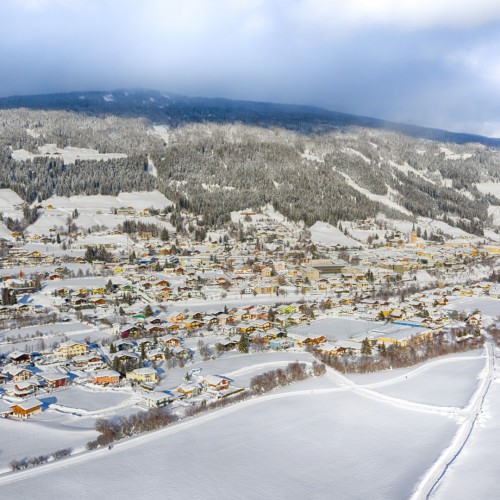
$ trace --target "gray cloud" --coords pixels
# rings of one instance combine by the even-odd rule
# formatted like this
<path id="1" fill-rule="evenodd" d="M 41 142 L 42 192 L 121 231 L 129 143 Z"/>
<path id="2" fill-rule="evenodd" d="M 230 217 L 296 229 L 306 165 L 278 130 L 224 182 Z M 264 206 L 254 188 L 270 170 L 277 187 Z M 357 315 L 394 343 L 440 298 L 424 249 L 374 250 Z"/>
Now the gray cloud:
<path id="1" fill-rule="evenodd" d="M 346 112 L 456 130 L 500 136 L 500 3 L 487 0 L 405 0 L 246 0 L 4 0 L 0 3 L 2 71 L 0 95 L 132 87 L 149 87 L 187 94 L 311 104 Z"/>

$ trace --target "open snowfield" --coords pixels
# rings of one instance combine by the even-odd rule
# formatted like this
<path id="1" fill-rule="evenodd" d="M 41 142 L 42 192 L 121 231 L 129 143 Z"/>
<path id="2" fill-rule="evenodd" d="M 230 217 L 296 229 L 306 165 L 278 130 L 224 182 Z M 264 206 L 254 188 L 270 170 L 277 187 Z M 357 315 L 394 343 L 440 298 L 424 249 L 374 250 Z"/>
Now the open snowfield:
<path id="1" fill-rule="evenodd" d="M 14 350 L 38 350 L 42 348 L 42 340 L 45 346 L 55 345 L 61 342 L 67 337 L 74 341 L 80 341 L 88 338 L 92 341 L 100 340 L 109 334 L 93 326 L 77 322 L 68 322 L 66 323 L 55 323 L 18 328 L 11 330 L 4 330 L 0 331 L 0 353 L 8 353 Z"/>
<path id="2" fill-rule="evenodd" d="M 488 215 L 492 216 L 493 222 L 494 224 L 498 226 L 500 225 L 500 206 L 496 205 L 491 205 L 488 209 Z"/>
<path id="3" fill-rule="evenodd" d="M 297 352 L 293 351 L 286 351 L 270 352 L 251 354 L 240 354 L 236 352 L 229 352 L 224 354 L 218 359 L 205 362 L 203 361 L 198 361 L 184 368 L 178 368 L 166 370 L 162 374 L 163 378 L 159 386 L 160 389 L 172 389 L 185 382 L 185 377 L 187 369 L 194 369 L 201 368 L 201 375 L 217 375 L 229 377 L 233 380 L 234 385 L 240 387 L 244 387 L 248 386 L 251 378 L 266 371 L 285 367 L 291 362 L 297 361 L 311 363 L 314 359 L 310 354 L 302 351 Z"/>
<path id="4" fill-rule="evenodd" d="M 131 391 L 126 391 L 106 390 L 98 388 L 92 389 L 86 387 L 72 386 L 73 387 L 53 393 L 50 397 L 50 401 L 51 407 L 63 412 L 79 415 L 84 415 L 103 416 L 113 410 L 118 408 L 135 404 L 136 399 Z"/>
<path id="5" fill-rule="evenodd" d="M 310 325 L 303 325 L 295 327 L 289 329 L 289 334 L 299 333 L 302 334 L 313 334 L 324 335 L 327 340 L 332 341 L 347 340 L 353 337 L 365 337 L 368 332 L 383 324 L 377 322 L 360 320 L 356 320 L 344 318 L 328 318 L 317 321 Z"/>
<path id="6" fill-rule="evenodd" d="M 403 378 L 370 384 L 365 386 L 386 395 L 420 403 L 453 407 L 465 407 L 476 389 L 479 376 L 483 370 L 485 361 L 484 356 L 479 356 L 475 358 L 467 357 L 454 357 L 441 359 L 429 362 L 414 370 L 409 371 Z"/>
<path id="7" fill-rule="evenodd" d="M 410 498 L 430 478 L 434 483 L 434 471 L 440 472 L 448 455 L 457 453 L 476 412 L 483 415 L 473 433 L 483 434 L 470 460 L 464 447 L 455 465 L 468 471 L 477 460 L 488 461 L 480 452 L 490 433 L 498 432 L 493 413 L 500 409 L 498 391 L 487 392 L 493 373 L 492 352 L 490 348 L 459 355 L 445 356 L 408 369 L 345 377 L 330 369 L 324 376 L 303 381 L 265 395 L 190 419 L 161 430 L 117 443 L 110 452 L 107 448 L 76 454 L 70 458 L 16 473 L 0 475 L 0 497 L 16 497 L 22 489 L 23 498 L 35 494 L 42 499 L 49 499 L 63 491 L 67 498 L 95 498 L 95 490 L 104 498 L 115 498 L 117 490 L 125 488 L 130 497 L 163 497 L 166 493 L 173 498 L 201 498 L 211 499 L 310 498 L 316 499 L 343 498 L 397 499 Z M 113 407 L 134 408 L 133 396 L 122 392 L 113 400 L 107 400 L 102 391 L 95 402 L 88 398 L 91 390 L 75 387 L 49 395 L 47 402 L 54 406 L 32 423 L 0 422 L 0 432 L 5 425 L 29 428 L 31 423 L 48 428 L 48 441 L 39 438 L 34 446 L 15 446 L 19 434 L 8 432 L 7 454 L 2 453 L 0 464 L 5 465 L 12 459 L 69 446 L 80 452 L 84 443 L 94 438 L 91 419 Z M 258 372 L 279 367 L 291 360 L 308 361 L 308 353 L 289 352 L 223 356 L 210 364 L 210 373 L 226 375 L 245 384 Z M 488 462 L 492 480 L 487 482 L 482 496 L 460 496 L 455 488 L 446 498 L 493 498 L 495 464 Z M 73 414 L 57 411 L 63 405 L 80 409 Z M 500 444 L 493 434 L 489 449 Z M 178 369 L 167 372 L 171 381 Z M 485 394 L 489 397 L 484 407 L 480 404 Z M 67 440 L 73 429 L 74 439 Z M 223 466 L 224 474 L 216 472 Z M 460 477 L 467 476 L 459 470 Z"/>
<path id="8" fill-rule="evenodd" d="M 347 236 L 337 228 L 327 223 L 318 221 L 314 225 L 310 227 L 311 239 L 314 243 L 328 246 L 332 246 L 359 247 L 364 245 L 360 242 L 355 240 Z"/>
<path id="9" fill-rule="evenodd" d="M 62 157 L 65 164 L 74 164 L 76 160 L 106 160 L 122 158 L 126 158 L 127 154 L 117 153 L 100 153 L 96 150 L 83 148 L 78 148 L 67 146 L 64 148 L 59 148 L 54 144 L 47 144 L 38 148 L 38 154 L 34 154 L 22 149 L 12 151 L 12 158 L 17 161 L 21 161 L 32 160 L 36 157 L 45 156 L 51 156 Z"/>
<path id="10" fill-rule="evenodd" d="M 491 194 L 495 196 L 500 197 L 500 183 L 496 182 L 484 182 L 482 183 L 477 183 L 476 186 L 478 190 L 482 193 L 487 194 Z"/>
<path id="11" fill-rule="evenodd" d="M 77 449 L 83 449 L 85 443 L 96 437 L 97 433 L 92 429 L 86 429 L 60 424 L 54 424 L 43 421 L 25 421 L 0 418 L 0 472 L 5 472 L 10 469 L 8 464 L 12 460 L 44 454 L 48 454 L 61 448 L 70 447 Z M 11 498 L 21 498 L 19 491 Z M 0 490 L 0 498 L 6 498 Z"/>
<path id="12" fill-rule="evenodd" d="M 447 309 L 456 310 L 459 312 L 464 312 L 470 314 L 477 309 L 480 310 L 483 315 L 492 318 L 500 317 L 500 299 L 497 299 L 489 297 L 479 297 L 477 298 L 470 298 L 451 302 L 445 306 Z"/>
<path id="13" fill-rule="evenodd" d="M 67 217 L 73 213 L 76 208 L 80 216 L 75 221 L 78 227 L 86 229 L 97 226 L 105 226 L 110 229 L 114 228 L 125 220 L 125 216 L 117 216 L 113 214 L 113 209 L 133 207 L 137 212 L 151 207 L 160 210 L 173 204 L 173 203 L 157 190 L 149 192 L 121 193 L 117 196 L 100 195 L 67 197 L 53 196 L 44 202 L 44 207 L 54 207 L 41 210 L 38 219 L 28 229 L 29 234 L 48 234 L 50 229 L 56 228 L 63 228 L 67 226 Z M 134 220 L 149 223 L 153 222 L 166 227 L 170 231 L 176 231 L 169 223 L 148 217 L 135 217 Z"/>
<path id="14" fill-rule="evenodd" d="M 414 484 L 451 438 L 456 428 L 454 421 L 444 416 L 413 412 L 351 393 L 307 393 L 292 392 L 255 399 L 116 446 L 110 452 L 106 449 L 73 459 L 67 459 L 54 466 L 28 471 L 38 475 L 13 475 L 14 482 L 0 485 L 0 495 L 8 497 L 14 496 L 22 486 L 23 495 L 49 499 L 63 491 L 67 498 L 95 498 L 95 490 L 104 498 L 113 498 L 120 489 L 126 488 L 127 496 L 142 498 L 166 495 L 180 499 L 202 498 L 206 499 L 281 498 L 331 498 L 334 491 L 334 498 L 408 498 Z M 61 475 L 58 466 L 64 467 L 65 473 Z"/>
<path id="15" fill-rule="evenodd" d="M 500 447 L 500 381 L 497 377 L 491 387 L 488 395 L 485 400 L 484 411 L 479 417 L 477 424 L 470 437 L 466 447 L 456 460 L 449 468 L 441 483 L 431 498 L 442 500 L 450 500 L 462 498 L 491 499 L 499 497 L 498 479 L 500 472 L 500 464 L 497 458 Z"/>

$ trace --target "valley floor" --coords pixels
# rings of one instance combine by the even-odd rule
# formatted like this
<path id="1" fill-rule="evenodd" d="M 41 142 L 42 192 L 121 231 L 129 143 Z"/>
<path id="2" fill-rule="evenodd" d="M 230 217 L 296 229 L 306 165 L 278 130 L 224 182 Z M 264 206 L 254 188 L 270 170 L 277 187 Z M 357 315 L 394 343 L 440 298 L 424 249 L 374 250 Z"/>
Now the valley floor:
<path id="1" fill-rule="evenodd" d="M 345 377 L 330 369 L 325 376 L 306 380 L 280 390 L 187 420 L 167 428 L 118 443 L 110 450 L 103 448 L 30 469 L 0 476 L 0 495 L 4 498 L 35 495 L 41 500 L 64 494 L 66 498 L 91 499 L 98 490 L 100 498 L 116 498 L 126 492 L 129 497 L 218 498 L 244 499 L 263 498 L 350 498 L 395 499 L 408 498 L 417 491 L 415 498 L 425 498 L 426 480 L 434 467 L 440 473 L 445 455 L 460 450 L 461 434 L 479 412 L 469 440 L 433 491 L 434 498 L 451 498 L 480 484 L 483 498 L 491 497 L 494 485 L 486 480 L 481 465 L 494 476 L 495 464 L 486 458 L 496 441 L 494 419 L 500 399 L 494 369 L 492 348 L 488 345 L 486 350 L 439 358 L 415 367 L 370 375 Z M 75 434 L 75 442 L 87 437 L 92 430 L 81 428 Z M 30 441 L 42 441 L 56 431 L 52 428 L 48 434 L 30 437 Z M 26 429 L 30 424 L 10 421 L 4 424 Z M 56 430 L 64 434 L 73 432 L 67 428 Z M 21 434 L 10 432 L 8 436 L 17 436 L 22 443 Z M 471 482 L 470 473 L 478 478 Z M 242 366 L 241 373 L 251 368 Z M 16 447 L 9 446 L 9 455 Z M 492 379 L 491 390 L 486 392 Z"/>

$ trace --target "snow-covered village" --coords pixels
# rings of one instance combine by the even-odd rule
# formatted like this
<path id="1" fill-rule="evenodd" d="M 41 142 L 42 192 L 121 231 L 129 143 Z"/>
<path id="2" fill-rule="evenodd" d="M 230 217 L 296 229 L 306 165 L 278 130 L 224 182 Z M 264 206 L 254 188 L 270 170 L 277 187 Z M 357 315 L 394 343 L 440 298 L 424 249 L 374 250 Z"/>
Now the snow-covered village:
<path id="1" fill-rule="evenodd" d="M 154 429 L 178 429 L 198 419 L 209 439 L 221 440 L 222 423 L 202 422 L 204 414 L 226 421 L 222 408 L 235 410 L 277 398 L 297 398 L 296 419 L 311 411 L 299 402 L 310 396 L 334 407 L 341 401 L 347 418 L 334 416 L 335 426 L 348 426 L 349 419 L 372 410 L 383 430 L 370 445 L 376 453 L 385 434 L 404 422 L 415 430 L 432 427 L 439 443 L 418 441 L 404 432 L 399 438 L 417 454 L 437 458 L 457 427 L 467 427 L 478 408 L 476 400 L 491 381 L 495 344 L 500 338 L 497 322 L 500 311 L 499 243 L 470 235 L 441 223 L 439 233 L 448 235 L 438 242 L 428 239 L 436 224 L 422 218 L 417 225 L 380 219 L 339 223 L 344 230 L 319 222 L 309 229 L 288 221 L 269 206 L 258 212 L 248 210 L 231 214 L 233 231 L 197 232 L 195 237 L 177 232 L 171 221 L 179 216 L 191 217 L 158 192 L 104 196 L 54 197 L 34 207 L 39 212 L 36 222 L 20 233 L 2 224 L 2 276 L 0 404 L 2 439 L 1 467 L 3 471 L 28 469 L 102 450 L 111 451 L 134 436 L 146 437 Z M 4 219 L 22 217 L 23 201 L 11 190 L 0 190 L 0 201 Z M 272 418 L 264 430 L 251 429 L 252 438 L 264 439 L 271 432 L 282 432 L 287 420 Z M 426 464 L 417 459 L 413 465 L 415 474 L 424 473 Z M 142 415 L 151 415 L 154 421 L 139 424 Z M 330 432 L 320 420 L 316 432 Z M 228 422 L 223 434 L 237 432 Z M 397 491 L 412 493 L 409 484 Z M 301 466 L 289 464 L 297 473 Z"/>
<path id="2" fill-rule="evenodd" d="M 0 499 L 118 500 L 122 497 L 187 500 L 500 500 L 500 160 L 500 3 L 489 0 L 458 2 L 450 0 L 278 0 L 1 0 L 0 4 L 2 71 L 0 81 Z"/>

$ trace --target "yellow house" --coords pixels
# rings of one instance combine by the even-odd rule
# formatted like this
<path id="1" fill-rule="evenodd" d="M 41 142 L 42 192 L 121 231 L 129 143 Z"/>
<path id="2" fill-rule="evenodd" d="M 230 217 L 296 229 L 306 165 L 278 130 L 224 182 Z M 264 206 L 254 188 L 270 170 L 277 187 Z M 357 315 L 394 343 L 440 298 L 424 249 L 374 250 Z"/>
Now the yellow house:
<path id="1" fill-rule="evenodd" d="M 319 270 L 313 267 L 304 267 L 302 270 L 302 278 L 306 278 L 310 281 L 314 281 L 318 280 L 320 275 Z"/>
<path id="2" fill-rule="evenodd" d="M 55 351 L 56 354 L 61 356 L 68 357 L 72 357 L 85 354 L 88 350 L 88 346 L 86 344 L 82 343 L 67 341 L 69 342 L 64 342 L 59 345 Z"/>
<path id="3" fill-rule="evenodd" d="M 126 374 L 126 379 L 129 380 L 138 382 L 143 383 L 155 383 L 159 380 L 156 371 L 152 368 L 144 367 L 146 368 L 138 368 Z"/>
<path id="4" fill-rule="evenodd" d="M 393 344 L 398 345 L 402 347 L 406 347 L 412 344 L 419 344 L 426 341 L 432 339 L 433 335 L 433 331 L 429 329 L 428 331 L 427 329 L 422 332 L 412 335 L 410 331 L 408 334 L 402 334 L 387 335 L 382 337 L 378 337 L 377 341 L 380 345 L 383 343 L 387 345 Z"/>

